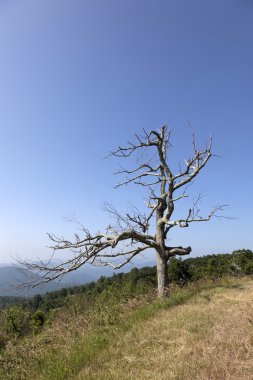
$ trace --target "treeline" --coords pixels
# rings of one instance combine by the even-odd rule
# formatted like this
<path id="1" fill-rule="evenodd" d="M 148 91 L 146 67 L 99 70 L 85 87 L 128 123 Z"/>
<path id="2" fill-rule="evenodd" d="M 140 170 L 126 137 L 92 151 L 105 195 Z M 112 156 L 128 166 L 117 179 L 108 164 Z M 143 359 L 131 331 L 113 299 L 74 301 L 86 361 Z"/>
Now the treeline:
<path id="1" fill-rule="evenodd" d="M 27 302 L 27 299 L 25 297 L 7 296 L 0 296 L 0 307 L 2 308 L 6 308 L 7 306 L 14 305 L 22 305 Z"/>
<path id="2" fill-rule="evenodd" d="M 253 252 L 247 249 L 243 249 L 232 252 L 232 254 L 221 254 L 202 256 L 204 257 L 190 258 L 184 260 L 173 258 L 170 261 L 169 270 L 170 280 L 179 284 L 183 284 L 192 281 L 194 282 L 204 278 L 210 278 L 217 279 L 224 276 L 241 276 L 253 274 Z"/>
<path id="3" fill-rule="evenodd" d="M 75 286 L 70 288 L 64 288 L 58 291 L 47 293 L 43 296 L 37 295 L 25 302 L 28 307 L 33 310 L 41 309 L 46 312 L 53 308 L 57 308 L 63 305 L 67 296 L 75 294 L 85 294 L 86 298 L 91 302 L 102 292 L 112 290 L 119 293 L 122 297 L 131 298 L 144 293 L 148 290 L 156 287 L 157 283 L 156 272 L 156 267 L 144 267 L 140 269 L 134 268 L 128 273 L 123 273 L 115 274 L 111 277 L 101 277 L 98 281 L 79 286 Z M 231 254 L 222 254 L 210 255 L 194 258 L 183 259 L 171 258 L 169 262 L 168 269 L 170 282 L 173 282 L 179 285 L 183 285 L 191 281 L 194 282 L 204 278 L 211 278 L 215 279 L 225 276 L 240 276 L 253 274 L 253 253 L 251 250 L 244 249 L 235 251 Z"/>
<path id="4" fill-rule="evenodd" d="M 148 290 L 156 287 L 157 282 L 156 275 L 156 267 L 144 267 L 140 269 L 134 268 L 128 273 L 123 273 L 115 274 L 110 277 L 101 277 L 98 281 L 79 286 L 75 286 L 70 288 L 64 288 L 60 290 L 47 293 L 44 295 L 37 295 L 31 298 L 27 299 L 15 297 L 0 297 L 0 307 L 6 307 L 10 305 L 17 304 L 27 307 L 32 311 L 40 309 L 45 312 L 60 307 L 64 304 L 66 297 L 76 294 L 83 294 L 90 303 L 100 294 L 105 291 L 113 291 L 120 294 L 122 298 L 134 297 L 144 293 Z M 189 258 L 184 260 L 175 258 L 170 259 L 168 267 L 169 277 L 170 281 L 179 285 L 183 285 L 191 281 L 197 281 L 204 278 L 211 278 L 215 279 L 225 276 L 239 276 L 253 274 L 253 253 L 251 250 L 244 249 L 235 251 L 231 254 L 222 254 L 210 255 L 194 258 Z"/>

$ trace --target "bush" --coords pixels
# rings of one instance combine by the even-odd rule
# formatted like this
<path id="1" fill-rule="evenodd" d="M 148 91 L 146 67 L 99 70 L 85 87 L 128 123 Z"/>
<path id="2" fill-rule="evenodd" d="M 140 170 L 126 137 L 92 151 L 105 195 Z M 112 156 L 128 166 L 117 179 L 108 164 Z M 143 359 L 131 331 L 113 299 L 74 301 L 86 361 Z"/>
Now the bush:
<path id="1" fill-rule="evenodd" d="M 13 334 L 19 337 L 24 335 L 29 332 L 30 328 L 29 318 L 30 316 L 29 311 L 17 305 L 15 306 L 9 306 L 4 312 L 4 321 L 6 329 L 6 333 Z"/>
<path id="2" fill-rule="evenodd" d="M 34 334 L 38 334 L 42 329 L 45 323 L 46 317 L 45 313 L 42 310 L 38 309 L 32 316 L 32 322 L 31 320 L 32 330 Z"/>
<path id="3" fill-rule="evenodd" d="M 0 336 L 0 351 L 4 350 L 6 346 L 7 340 L 7 338 L 5 336 L 1 335 Z"/>
<path id="4" fill-rule="evenodd" d="M 181 286 L 184 285 L 191 280 L 192 275 L 189 270 L 189 266 L 187 262 L 188 261 L 183 261 L 181 258 L 179 259 L 172 257 L 169 261 L 168 269 L 169 281 L 177 284 Z"/>

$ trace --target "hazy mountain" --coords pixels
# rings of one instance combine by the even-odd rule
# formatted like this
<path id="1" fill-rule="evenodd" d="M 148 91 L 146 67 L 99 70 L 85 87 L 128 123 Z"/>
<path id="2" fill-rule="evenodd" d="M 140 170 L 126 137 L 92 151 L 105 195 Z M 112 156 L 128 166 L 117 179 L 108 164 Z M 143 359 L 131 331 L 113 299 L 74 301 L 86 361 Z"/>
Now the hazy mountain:
<path id="1" fill-rule="evenodd" d="M 82 271 L 74 272 L 70 273 L 63 277 L 61 281 L 54 281 L 44 285 L 28 290 L 17 290 L 17 284 L 23 283 L 35 276 L 30 272 L 25 272 L 21 270 L 18 266 L 6 266 L 0 267 L 0 296 L 28 296 L 40 293 L 44 293 L 50 291 L 57 290 L 63 287 L 67 287 L 71 286 L 78 285 L 96 280 L 97 276 L 94 276 L 86 271 Z"/>
<path id="2" fill-rule="evenodd" d="M 147 261 L 142 262 L 137 262 L 134 264 L 128 264 L 119 270 L 117 271 L 110 267 L 103 267 L 88 265 L 82 267 L 76 271 L 66 274 L 60 281 L 56 280 L 45 285 L 36 287 L 34 289 L 18 291 L 16 287 L 17 283 L 23 283 L 34 275 L 28 271 L 24 272 L 18 266 L 9 264 L 3 265 L 5 264 L 0 265 L 0 296 L 29 296 L 37 294 L 42 294 L 51 291 L 60 289 L 64 287 L 69 287 L 84 284 L 93 281 L 95 281 L 102 276 L 111 276 L 115 273 L 124 272 L 129 272 L 134 267 L 152 266 L 155 262 Z"/>

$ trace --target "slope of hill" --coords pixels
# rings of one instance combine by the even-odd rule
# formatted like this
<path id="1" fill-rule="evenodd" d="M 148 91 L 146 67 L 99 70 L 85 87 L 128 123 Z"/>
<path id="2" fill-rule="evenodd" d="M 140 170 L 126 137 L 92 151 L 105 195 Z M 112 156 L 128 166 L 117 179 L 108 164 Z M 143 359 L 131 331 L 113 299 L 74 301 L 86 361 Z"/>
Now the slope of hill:
<path id="1" fill-rule="evenodd" d="M 64 289 L 22 300 L 4 299 L 0 308 L 0 379 L 71 379 L 79 375 L 78 379 L 131 379 L 137 377 L 141 379 L 180 379 L 184 378 L 220 380 L 224 378 L 234 380 L 238 378 L 248 380 L 253 378 L 249 362 L 252 358 L 253 320 L 252 300 L 253 296 L 253 252 L 249 250 L 238 250 L 231 254 L 207 256 L 183 260 L 171 259 L 168 270 L 170 279 L 170 297 L 156 300 L 156 267 L 133 268 L 129 273 L 114 274 L 110 277 L 102 277 L 96 282 Z M 236 365 L 230 363 L 230 357 Z"/>
<path id="2" fill-rule="evenodd" d="M 121 291 L 122 300 L 110 287 L 103 291 L 90 306 L 89 301 L 80 294 L 69 296 L 65 305 L 50 315 L 49 322 L 40 334 L 24 336 L 20 341 L 14 337 L 14 345 L 10 341 L 0 356 L 0 379 L 74 379 L 78 380 L 91 379 L 168 379 L 181 380 L 185 378 L 201 380 L 239 379 L 252 380 L 253 344 L 253 312 L 252 308 L 253 294 L 253 278 L 247 277 L 234 279 L 222 279 L 217 282 L 209 281 L 180 287 L 172 286 L 170 298 L 160 300 L 155 299 L 155 293 L 150 291 L 140 297 L 124 299 Z M 15 317 L 14 308 L 11 315 Z"/>
<path id="3" fill-rule="evenodd" d="M 79 380 L 92 379 L 106 380 L 111 379 L 174 379 L 215 380 L 228 379 L 253 380 L 253 281 L 244 280 L 233 286 L 206 290 L 202 291 L 198 296 L 184 304 L 168 310 L 161 311 L 145 321 L 141 320 L 134 324 L 130 329 L 111 344 L 92 360 L 88 361 L 84 368 L 76 378 Z"/>

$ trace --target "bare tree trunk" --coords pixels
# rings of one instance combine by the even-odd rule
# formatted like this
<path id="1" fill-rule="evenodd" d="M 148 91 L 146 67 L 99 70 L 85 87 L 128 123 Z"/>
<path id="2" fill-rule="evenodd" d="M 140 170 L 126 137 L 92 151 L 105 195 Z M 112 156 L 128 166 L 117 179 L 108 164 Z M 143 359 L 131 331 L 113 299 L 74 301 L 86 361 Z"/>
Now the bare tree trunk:
<path id="1" fill-rule="evenodd" d="M 157 283 L 158 297 L 163 297 L 167 295 L 168 293 L 168 268 L 167 259 L 166 257 L 162 257 L 157 251 Z"/>

